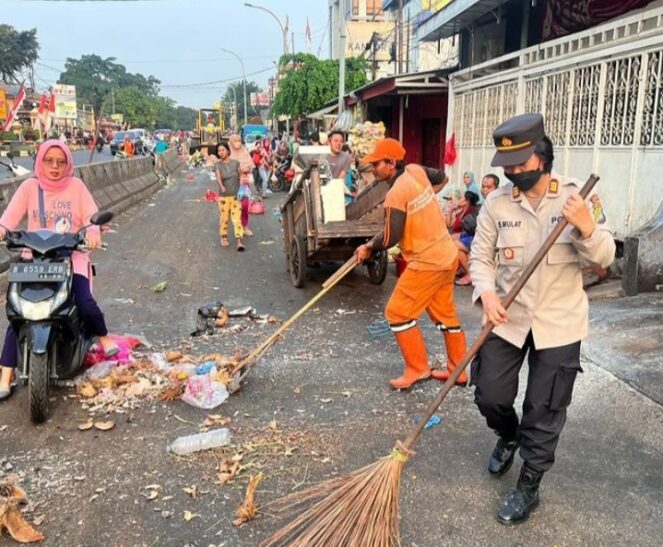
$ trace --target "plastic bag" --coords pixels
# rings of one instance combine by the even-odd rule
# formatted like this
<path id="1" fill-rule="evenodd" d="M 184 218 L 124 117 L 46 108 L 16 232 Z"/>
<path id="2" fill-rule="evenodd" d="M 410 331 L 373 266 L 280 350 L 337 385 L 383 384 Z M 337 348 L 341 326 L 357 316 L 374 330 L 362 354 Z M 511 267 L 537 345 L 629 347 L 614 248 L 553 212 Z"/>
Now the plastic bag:
<path id="1" fill-rule="evenodd" d="M 141 345 L 141 341 L 135 337 L 110 334 L 110 338 L 119 346 L 119 352 L 111 358 L 107 357 L 103 349 L 100 344 L 96 344 L 89 350 L 84 359 L 83 366 L 92 366 L 98 363 L 109 360 L 114 362 L 126 364 L 132 361 L 132 350 Z"/>
<path id="2" fill-rule="evenodd" d="M 252 214 L 256 215 L 260 215 L 265 213 L 265 207 L 263 202 L 259 200 L 255 200 L 250 202 L 249 207 L 249 213 Z"/>
<path id="3" fill-rule="evenodd" d="M 212 410 L 227 400 L 229 393 L 224 385 L 213 381 L 209 374 L 204 376 L 192 376 L 186 382 L 185 391 L 181 400 L 194 407 L 207 410 Z"/>

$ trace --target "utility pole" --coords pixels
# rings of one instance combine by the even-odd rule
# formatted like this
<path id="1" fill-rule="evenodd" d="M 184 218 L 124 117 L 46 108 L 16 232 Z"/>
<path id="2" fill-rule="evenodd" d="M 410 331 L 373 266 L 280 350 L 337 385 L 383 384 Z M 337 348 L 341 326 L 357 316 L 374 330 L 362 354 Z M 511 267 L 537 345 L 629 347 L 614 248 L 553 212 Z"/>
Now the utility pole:
<path id="1" fill-rule="evenodd" d="M 397 30 L 397 54 L 396 73 L 400 75 L 403 71 L 403 0 L 398 0 Z"/>
<path id="2" fill-rule="evenodd" d="M 406 53 L 405 57 L 406 61 L 405 66 L 405 72 L 408 73 L 410 72 L 410 50 L 411 28 L 411 22 L 410 11 L 408 7 L 407 19 L 406 38 Z"/>
<path id="3" fill-rule="evenodd" d="M 295 34 L 293 31 L 291 34 L 292 51 L 292 55 L 296 54 L 295 53 Z"/>
<path id="4" fill-rule="evenodd" d="M 338 109 L 339 118 L 344 109 L 345 81 L 345 55 L 347 34 L 344 14 L 340 0 L 337 2 L 339 17 L 338 16 L 339 24 L 339 35 L 340 39 L 339 46 L 339 86 Z"/>

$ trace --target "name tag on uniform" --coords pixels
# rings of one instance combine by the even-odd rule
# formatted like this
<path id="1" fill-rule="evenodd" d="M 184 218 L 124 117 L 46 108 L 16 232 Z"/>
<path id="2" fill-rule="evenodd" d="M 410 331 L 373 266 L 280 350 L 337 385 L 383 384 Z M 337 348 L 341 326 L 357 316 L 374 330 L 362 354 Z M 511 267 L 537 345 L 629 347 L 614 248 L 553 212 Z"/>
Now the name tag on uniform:
<path id="1" fill-rule="evenodd" d="M 514 249 L 510 248 L 505 248 L 503 252 L 506 260 L 513 260 L 515 255 Z"/>
<path id="2" fill-rule="evenodd" d="M 521 220 L 501 220 L 499 221 L 498 222 L 498 229 L 515 228 L 519 228 L 523 225 Z"/>

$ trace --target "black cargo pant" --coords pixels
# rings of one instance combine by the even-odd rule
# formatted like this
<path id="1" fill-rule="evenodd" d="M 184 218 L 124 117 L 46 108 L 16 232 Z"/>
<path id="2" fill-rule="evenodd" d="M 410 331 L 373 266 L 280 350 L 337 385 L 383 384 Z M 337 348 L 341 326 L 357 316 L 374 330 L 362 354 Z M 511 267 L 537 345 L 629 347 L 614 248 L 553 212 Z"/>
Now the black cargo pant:
<path id="1" fill-rule="evenodd" d="M 580 364 L 580 342 L 558 347 L 536 350 L 531 332 L 522 348 L 513 345 L 494 334 L 490 335 L 472 364 L 472 382 L 475 386 L 475 402 L 488 424 L 499 436 L 508 441 L 517 440 L 520 444 L 520 455 L 530 466 L 540 471 L 548 471 L 555 461 L 555 450 L 566 419 L 566 409 L 571 401 L 574 383 L 577 373 L 582 371 Z M 520 424 L 513 405 L 518 391 L 519 372 L 525 357 L 528 352 L 529 373 Z"/>

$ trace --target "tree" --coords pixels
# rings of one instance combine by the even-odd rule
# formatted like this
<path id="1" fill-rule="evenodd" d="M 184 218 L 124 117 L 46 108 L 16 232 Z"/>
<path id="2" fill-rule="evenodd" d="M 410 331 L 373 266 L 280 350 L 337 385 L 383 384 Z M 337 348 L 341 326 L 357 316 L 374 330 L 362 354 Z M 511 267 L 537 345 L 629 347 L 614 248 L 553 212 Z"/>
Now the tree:
<path id="1" fill-rule="evenodd" d="M 273 113 L 277 115 L 288 115 L 293 118 L 300 118 L 308 113 L 319 109 L 332 100 L 338 95 L 339 60 L 321 60 L 310 54 L 303 54 L 282 56 L 279 63 L 280 71 L 286 75 L 279 83 L 279 90 L 275 98 L 273 106 Z M 363 58 L 351 58 L 346 60 L 346 72 L 345 83 L 346 89 L 351 90 L 366 84 L 368 80 L 366 74 L 370 64 Z"/>
<path id="2" fill-rule="evenodd" d="M 188 130 L 192 130 L 195 128 L 197 120 L 197 112 L 195 109 L 183 106 L 179 106 L 176 108 L 177 124 L 172 128 L 177 129 Z"/>
<path id="3" fill-rule="evenodd" d="M 223 102 L 227 105 L 236 105 L 237 109 L 237 121 L 240 126 L 244 120 L 244 103 L 243 92 L 244 94 L 243 80 L 229 85 L 223 97 Z M 247 117 L 256 116 L 260 115 L 259 111 L 254 107 L 250 105 L 250 94 L 256 92 L 261 92 L 261 88 L 253 81 L 246 81 L 247 107 Z M 229 127 L 230 120 L 228 115 L 225 123 Z M 237 99 L 237 103 L 235 103 L 235 95 Z"/>
<path id="4" fill-rule="evenodd" d="M 115 58 L 111 57 L 105 59 L 95 54 L 82 55 L 80 59 L 67 58 L 65 65 L 65 70 L 61 73 L 59 81 L 64 84 L 75 85 L 78 98 L 91 104 L 98 116 L 102 107 L 107 102 L 112 90 L 116 96 L 122 89 L 130 89 L 135 90 L 148 97 L 158 97 L 160 81 L 153 76 L 146 77 L 141 74 L 128 73 L 124 65 L 117 63 Z M 116 110 L 121 111 L 117 106 L 116 100 Z"/>
<path id="5" fill-rule="evenodd" d="M 7 83 L 11 81 L 18 82 L 17 76 L 22 70 L 31 66 L 38 59 L 39 44 L 36 37 L 37 30 L 33 29 L 26 31 L 17 31 L 14 27 L 4 24 L 0 24 L 0 78 Z"/>

